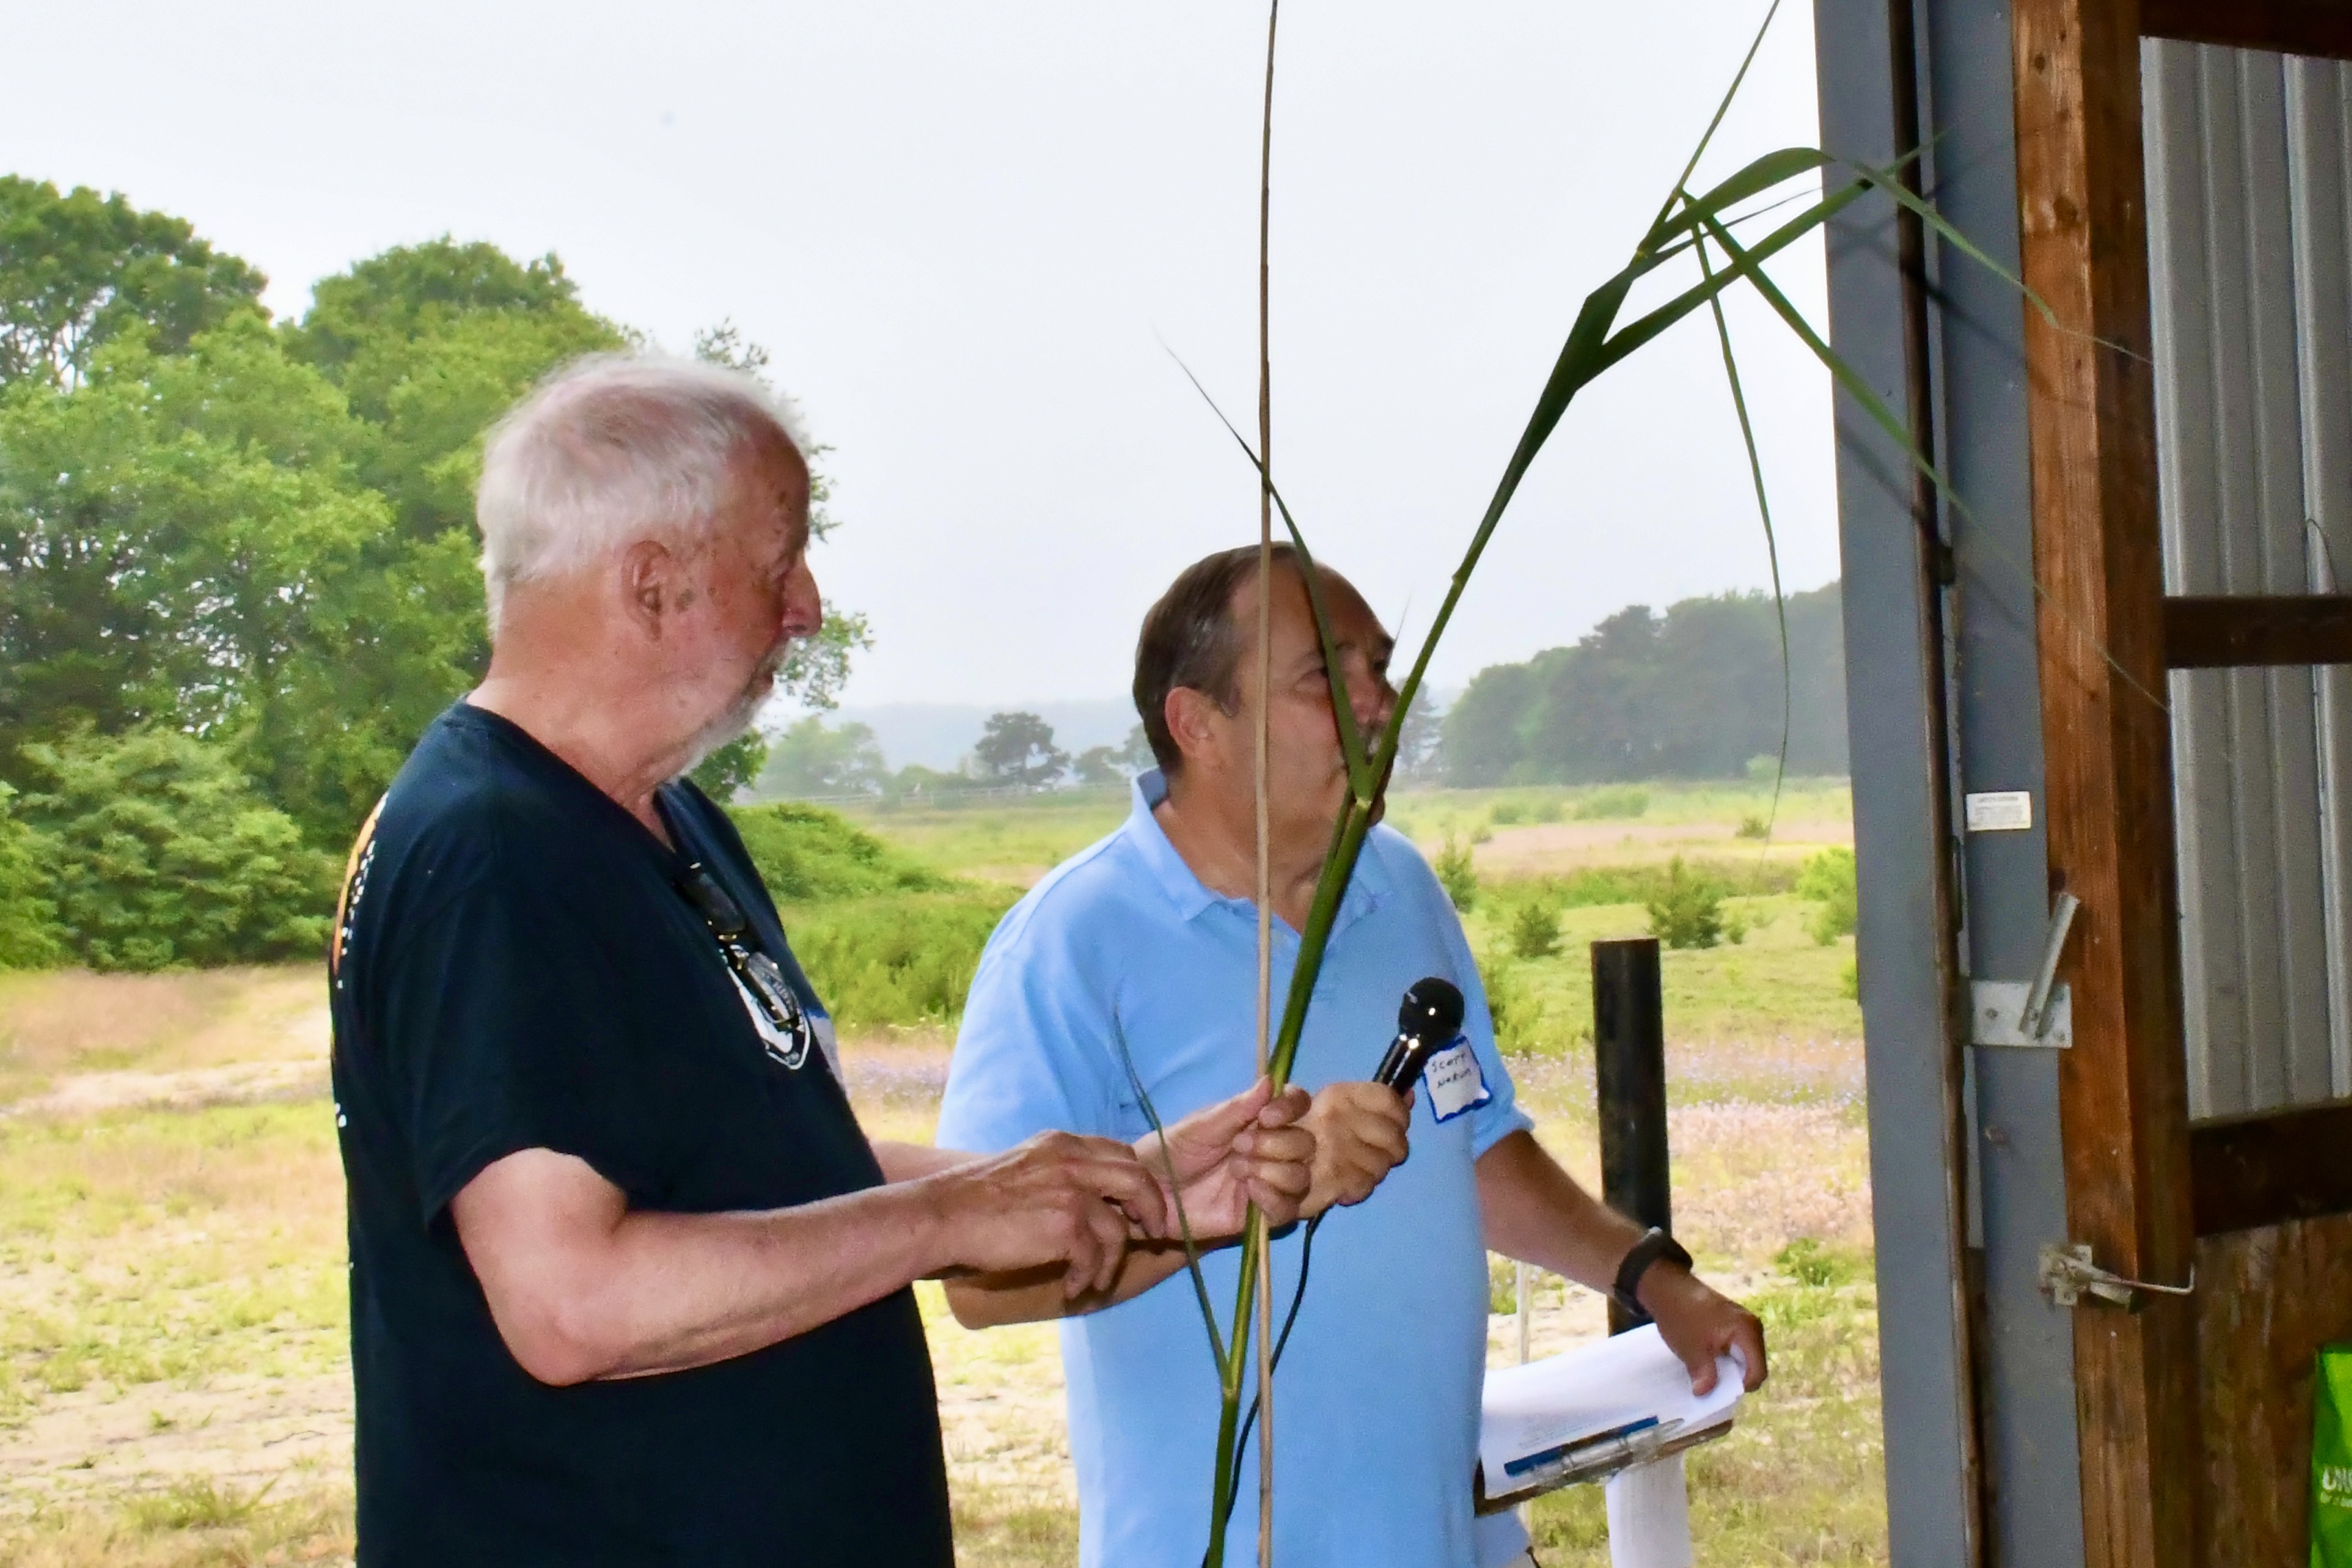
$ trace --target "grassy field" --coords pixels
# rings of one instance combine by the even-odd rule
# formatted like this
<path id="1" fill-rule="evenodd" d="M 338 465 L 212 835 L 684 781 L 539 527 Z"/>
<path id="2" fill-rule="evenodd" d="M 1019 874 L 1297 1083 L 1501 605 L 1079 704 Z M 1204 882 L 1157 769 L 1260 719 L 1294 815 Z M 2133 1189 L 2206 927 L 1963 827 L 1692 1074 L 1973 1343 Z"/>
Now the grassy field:
<path id="1" fill-rule="evenodd" d="M 0 1563 L 62 1568 L 348 1562 L 350 1418 L 340 1175 L 322 1085 L 323 996 L 319 975 L 305 967 L 151 977 L 0 976 Z M 1468 929 L 1525 1020 L 1515 1071 L 1544 1138 L 1587 1180 L 1596 1179 L 1585 941 L 1643 930 L 1641 904 L 1561 903 L 1580 868 L 1658 865 L 1657 852 L 1514 870 L 1527 835 L 1645 822 L 1693 835 L 1680 852 L 1756 877 L 1726 904 L 1746 928 L 1740 943 L 1666 955 L 1676 1228 L 1707 1269 L 1762 1313 L 1772 1333 L 1774 1381 L 1731 1437 L 1692 1456 L 1693 1511 L 1702 1564 L 1883 1563 L 1884 1510 L 1857 1014 L 1843 986 L 1852 939 L 1821 946 L 1804 930 L 1806 908 L 1736 831 L 1762 792 L 1723 789 L 1710 815 L 1674 791 L 1653 789 L 1643 819 L 1576 819 L 1570 791 L 1558 821 L 1540 821 L 1542 791 L 1405 797 L 1397 815 L 1415 836 L 1485 833 Z M 1041 1568 L 1074 1562 L 1076 1530 L 1055 1334 L 1044 1327 L 967 1333 L 923 1287 L 965 1565 Z M 1117 823 L 1125 803 L 1111 798 L 865 818 L 864 824 L 941 872 L 1016 886 Z M 926 1137 L 945 1071 L 943 1030 L 854 1037 L 847 1052 L 859 1113 L 877 1135 Z M 1600 1493 L 1580 1488 L 1539 1501 L 1536 1528 L 1546 1565 L 1606 1563 Z M 1598 1298 L 1549 1278 L 1532 1292 L 1538 1354 L 1601 1333 Z M 1529 901 L 1558 903 L 1558 952 L 1511 957 L 1518 910 Z M 1492 1346 L 1498 1363 L 1516 1354 L 1511 1273 L 1496 1269 Z M 1843 795 L 1822 788 L 1785 799 L 1816 801 L 1812 845 L 1840 841 Z"/>

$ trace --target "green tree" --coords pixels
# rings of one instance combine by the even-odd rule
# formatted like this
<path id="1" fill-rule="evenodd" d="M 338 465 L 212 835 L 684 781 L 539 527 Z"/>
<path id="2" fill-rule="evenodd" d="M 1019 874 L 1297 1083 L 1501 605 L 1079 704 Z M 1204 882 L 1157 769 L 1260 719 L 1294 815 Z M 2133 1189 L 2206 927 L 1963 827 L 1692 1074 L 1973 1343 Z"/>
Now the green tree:
<path id="1" fill-rule="evenodd" d="M 1808 929 L 1819 945 L 1827 946 L 1856 930 L 1858 920 L 1858 892 L 1855 852 L 1837 846 L 1822 850 L 1806 862 L 1795 888 L 1799 896 L 1818 903 L 1808 921 Z"/>
<path id="2" fill-rule="evenodd" d="M 769 747 L 764 737 L 755 727 L 716 748 L 692 770 L 691 779 L 712 800 L 722 804 L 730 801 L 759 777 L 765 765 Z"/>
<path id="3" fill-rule="evenodd" d="M 1072 762 L 1071 768 L 1077 782 L 1083 785 L 1102 787 L 1124 783 L 1128 775 L 1122 764 L 1121 752 L 1108 746 L 1097 746 L 1078 754 Z"/>
<path id="4" fill-rule="evenodd" d="M 1395 779 L 1402 782 L 1435 782 L 1441 775 L 1439 750 L 1444 720 L 1426 685 L 1417 692 L 1401 730 L 1394 770 Z"/>
<path id="5" fill-rule="evenodd" d="M 1555 956 L 1560 948 L 1559 916 L 1558 911 L 1543 899 L 1533 899 L 1522 904 L 1514 917 L 1510 933 L 1511 947 L 1516 957 L 1536 959 Z"/>
<path id="6" fill-rule="evenodd" d="M 36 786 L 22 799 L 22 814 L 49 866 L 63 943 L 75 957 L 99 969 L 140 969 L 273 960 L 322 952 L 330 922 L 334 868 L 332 857 L 306 844 L 295 822 L 263 801 L 225 751 L 171 730 L 140 729 L 116 737 L 84 734 L 25 749 Z"/>
<path id="7" fill-rule="evenodd" d="M 981 738 L 975 743 L 972 755 L 975 776 L 988 783 L 1043 787 L 1059 779 L 1069 765 L 1066 754 L 1054 745 L 1054 730 L 1041 716 L 1024 712 L 999 712 L 987 718 Z"/>
<path id="8" fill-rule="evenodd" d="M 0 175 L 0 388 L 25 380 L 67 388 L 79 383 L 100 347 L 124 335 L 147 339 L 159 351 L 177 351 L 207 328 L 256 305 L 267 279 L 245 261 L 214 250 L 184 220 L 135 209 L 120 194 L 103 196 L 83 186 L 61 195 L 53 184 Z"/>
<path id="9" fill-rule="evenodd" d="M 1721 889 L 1704 875 L 1687 872 L 1678 855 L 1671 861 L 1667 881 L 1647 905 L 1651 933 L 1673 948 L 1701 948 L 1717 946 L 1726 935 Z"/>
<path id="10" fill-rule="evenodd" d="M 761 794 L 802 799 L 880 791 L 887 778 L 887 764 L 872 729 L 859 723 L 828 726 L 820 715 L 806 716 L 778 736 L 770 747 L 766 768 L 758 779 Z"/>
<path id="11" fill-rule="evenodd" d="M 16 790 L 0 783 L 0 969 L 45 967 L 58 961 L 63 954 L 52 892 L 52 879 L 45 864 L 44 846 L 15 810 Z"/>
<path id="12" fill-rule="evenodd" d="M 543 318 L 587 315 L 577 303 L 577 289 L 553 254 L 521 264 L 487 242 L 459 243 L 446 235 L 421 244 L 389 249 L 314 286 L 311 308 L 288 334 L 297 357 L 320 368 L 339 384 L 367 350 L 429 339 L 454 319 L 487 313 Z"/>
<path id="13" fill-rule="evenodd" d="M 362 438 L 331 384 L 285 358 L 274 334 L 249 314 L 198 338 L 182 356 L 155 356 L 135 343 L 106 350 L 79 391 L 24 387 L 0 404 L 0 776 L 22 779 L 21 746 L 88 726 L 106 734 L 158 722 L 225 744 L 319 842 L 341 845 L 432 715 L 464 688 L 482 635 L 470 538 L 402 538 L 382 497 L 357 482 L 348 455 Z"/>
<path id="14" fill-rule="evenodd" d="M 1475 904 L 1479 883 L 1474 862 L 1474 845 L 1458 841 L 1450 830 L 1444 836 L 1443 846 L 1433 863 L 1433 870 L 1454 908 L 1460 912 L 1468 912 Z"/>
<path id="15" fill-rule="evenodd" d="M 806 708 L 828 710 L 835 706 L 849 673 L 852 653 L 873 646 L 869 622 L 863 613 L 843 610 L 835 601 L 826 599 L 818 632 L 793 643 L 777 674 L 777 692 Z M 767 349 L 748 339 L 729 319 L 698 331 L 694 339 L 695 358 L 752 376 L 782 399 L 765 373 L 771 359 Z M 820 464 L 829 446 L 812 442 L 803 455 L 810 478 L 809 528 L 813 543 L 826 539 L 838 524 L 830 512 L 831 485 Z"/>
<path id="16" fill-rule="evenodd" d="M 1777 770 L 1781 748 L 1782 661 L 1779 617 L 1769 595 L 1758 592 L 1697 598 L 1676 602 L 1662 615 L 1637 604 L 1608 617 L 1572 646 L 1544 651 L 1525 664 L 1491 666 L 1477 674 L 1444 717 L 1439 755 L 1445 782 L 1462 788 L 1516 782 L 1576 783 L 1741 776 L 1759 754 Z M 1794 773 L 1835 774 L 1846 769 L 1841 616 L 1837 585 L 1788 596 L 1789 766 Z"/>

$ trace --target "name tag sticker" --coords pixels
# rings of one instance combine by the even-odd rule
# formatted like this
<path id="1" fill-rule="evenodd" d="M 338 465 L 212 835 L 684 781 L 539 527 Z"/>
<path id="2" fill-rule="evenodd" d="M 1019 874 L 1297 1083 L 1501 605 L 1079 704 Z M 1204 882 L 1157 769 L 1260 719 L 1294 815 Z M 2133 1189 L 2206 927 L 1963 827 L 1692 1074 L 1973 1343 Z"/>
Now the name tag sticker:
<path id="1" fill-rule="evenodd" d="M 1423 1078 L 1436 1122 L 1442 1124 L 1489 1102 L 1492 1096 L 1484 1081 L 1482 1070 L 1465 1035 L 1457 1035 L 1452 1045 L 1430 1057 Z"/>

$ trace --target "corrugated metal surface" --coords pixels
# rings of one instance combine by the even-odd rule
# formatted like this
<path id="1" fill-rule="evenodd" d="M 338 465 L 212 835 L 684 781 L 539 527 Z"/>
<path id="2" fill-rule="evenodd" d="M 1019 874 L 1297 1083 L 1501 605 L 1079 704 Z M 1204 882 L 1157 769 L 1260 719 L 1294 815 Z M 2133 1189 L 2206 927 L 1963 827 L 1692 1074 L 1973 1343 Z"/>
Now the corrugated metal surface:
<path id="1" fill-rule="evenodd" d="M 2168 592 L 2191 594 L 2292 594 L 2312 591 L 2331 554 L 2352 564 L 2352 300 L 2346 288 L 2347 215 L 2352 215 L 2352 81 L 2337 65 L 2150 39 L 2143 55 L 2161 498 Z M 2352 837 L 2341 788 L 2352 776 L 2352 681 L 2304 669 L 2179 672 L 2171 680 L 2191 1114 L 2217 1116 L 2352 1094 L 2352 997 L 2345 940 L 2352 902 Z"/>
<path id="2" fill-rule="evenodd" d="M 2286 64 L 2289 150 L 2296 246 L 2295 274 L 2304 424 L 2305 508 L 2314 536 L 2310 588 L 2317 592 L 2352 590 L 2352 64 L 2294 58 Z M 2318 723 L 2322 776 L 2333 1085 L 2336 1095 L 2352 1094 L 2352 668 L 2334 665 L 2318 673 Z"/>

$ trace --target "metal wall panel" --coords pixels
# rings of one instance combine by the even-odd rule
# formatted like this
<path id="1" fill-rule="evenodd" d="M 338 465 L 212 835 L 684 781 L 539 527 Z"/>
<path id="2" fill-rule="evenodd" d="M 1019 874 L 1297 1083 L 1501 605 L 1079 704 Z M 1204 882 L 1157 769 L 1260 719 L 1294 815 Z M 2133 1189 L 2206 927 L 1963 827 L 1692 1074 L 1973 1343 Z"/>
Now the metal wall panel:
<path id="1" fill-rule="evenodd" d="M 2291 57 L 2286 64 L 2287 117 L 2304 444 L 2305 508 L 2315 538 L 2309 590 L 2326 593 L 2352 589 L 2352 64 Z M 2331 1030 L 2330 1084 L 2336 1096 L 2352 1095 L 2352 668 L 2331 666 L 2318 672 L 2318 717 Z"/>
<path id="2" fill-rule="evenodd" d="M 2346 374 L 2342 353 L 2316 353 L 2297 300 L 2314 281 L 2298 265 L 2298 253 L 2342 246 L 2304 245 L 2312 214 L 2343 206 L 2342 163 L 2294 155 L 2315 141 L 2308 116 L 2338 102 L 2290 86 L 2287 57 L 2149 39 L 2143 57 L 2161 494 L 2168 591 L 2192 594 L 2294 594 L 2308 591 L 2312 564 L 2305 476 L 2315 456 L 2305 433 L 2326 425 L 2326 399 Z M 2303 668 L 2177 672 L 2171 683 L 2183 936 L 2185 1021 L 2192 1115 L 2210 1116 L 2326 1100 L 2340 1092 L 2342 961 L 2331 962 L 2325 823 L 2317 676 Z M 2293 193 L 2323 175 L 2317 204 Z"/>

